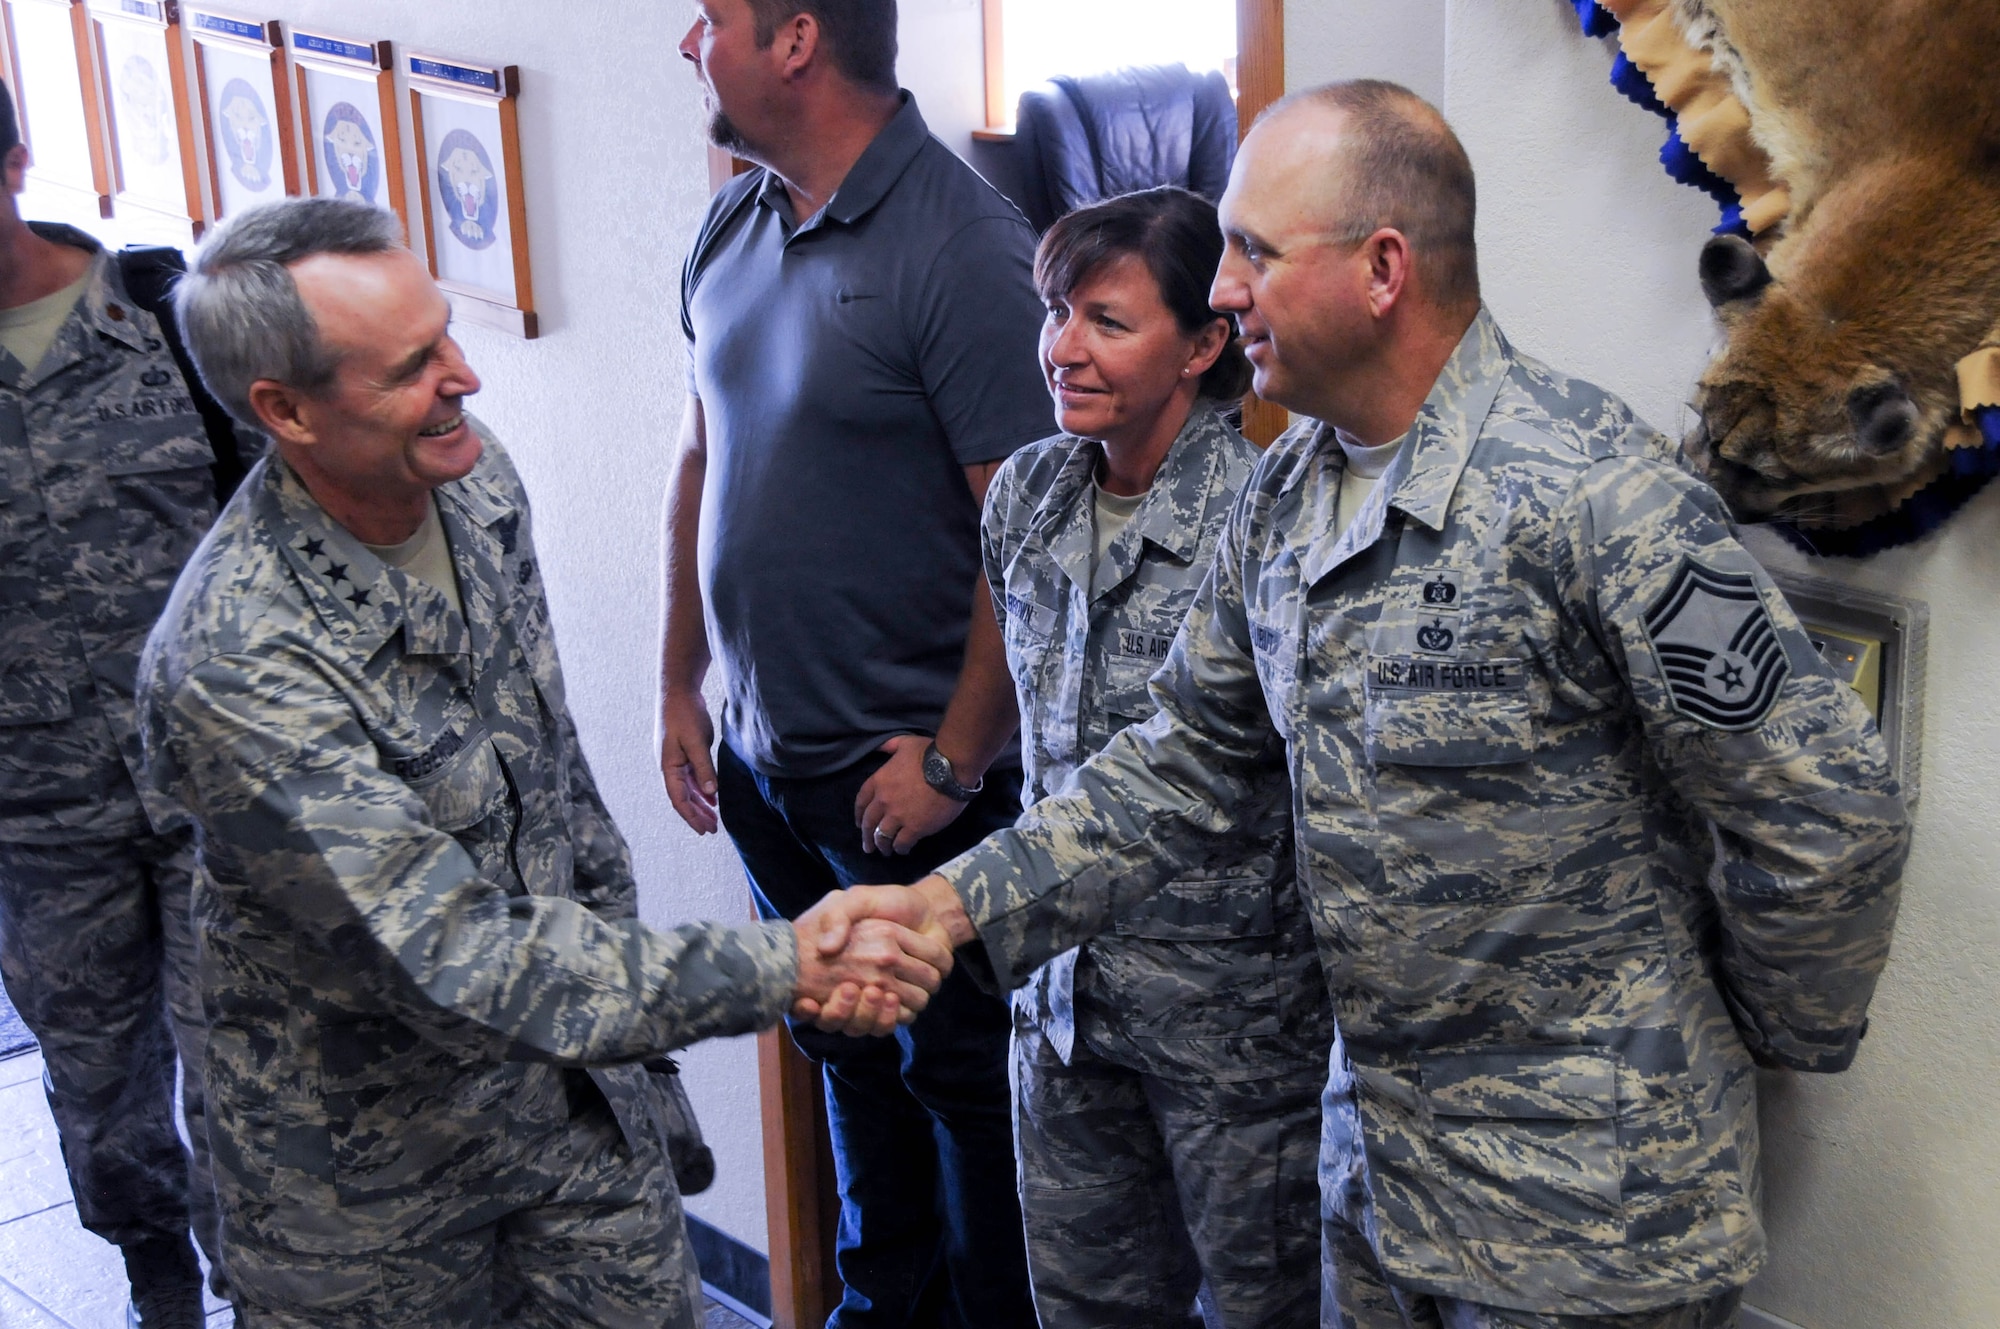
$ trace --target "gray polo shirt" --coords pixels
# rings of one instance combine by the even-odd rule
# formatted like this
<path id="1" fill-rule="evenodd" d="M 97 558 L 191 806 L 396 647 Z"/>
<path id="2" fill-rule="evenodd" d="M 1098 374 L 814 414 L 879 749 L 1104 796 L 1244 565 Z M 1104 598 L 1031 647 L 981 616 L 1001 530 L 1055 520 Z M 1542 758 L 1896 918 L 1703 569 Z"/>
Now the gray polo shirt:
<path id="1" fill-rule="evenodd" d="M 708 452 L 698 561 L 711 645 L 726 674 L 725 741 L 757 771 L 806 778 L 843 769 L 898 732 L 935 732 L 961 668 L 972 593 L 979 571 L 978 516 L 961 468 L 1000 459 L 1050 432 L 1053 411 L 1038 366 L 1037 339 L 1043 312 L 1032 286 L 1033 233 L 1018 211 L 933 136 L 909 94 L 820 214 L 798 223 L 781 181 L 763 169 L 738 177 L 717 194 L 684 269 L 682 313 L 691 353 L 690 387 L 704 406 Z"/>

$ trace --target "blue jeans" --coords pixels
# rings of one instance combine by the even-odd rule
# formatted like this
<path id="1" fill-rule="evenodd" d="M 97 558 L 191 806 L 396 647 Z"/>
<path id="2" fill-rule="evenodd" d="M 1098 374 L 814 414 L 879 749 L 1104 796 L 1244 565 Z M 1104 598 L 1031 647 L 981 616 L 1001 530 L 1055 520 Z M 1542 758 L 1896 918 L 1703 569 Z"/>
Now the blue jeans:
<path id="1" fill-rule="evenodd" d="M 1005 1002 L 977 988 L 960 966 L 918 1019 L 891 1038 L 855 1039 L 792 1022 L 791 1034 L 804 1054 L 822 1067 L 842 1211 L 835 1252 L 845 1297 L 828 1321 L 829 1329 L 1033 1329 L 1036 1321 L 1030 1295 L 1014 1158 L 1008 1065 L 1011 1019 Z M 744 863 L 760 912 L 767 918 L 796 917 L 828 893 L 854 884 L 911 883 L 1015 820 L 1020 810 L 1019 772 L 989 771 L 983 791 L 952 824 L 904 857 L 864 854 L 853 810 L 858 789 L 886 759 L 878 754 L 830 776 L 800 779 L 760 776 L 723 743 L 717 756 L 720 816 Z"/>

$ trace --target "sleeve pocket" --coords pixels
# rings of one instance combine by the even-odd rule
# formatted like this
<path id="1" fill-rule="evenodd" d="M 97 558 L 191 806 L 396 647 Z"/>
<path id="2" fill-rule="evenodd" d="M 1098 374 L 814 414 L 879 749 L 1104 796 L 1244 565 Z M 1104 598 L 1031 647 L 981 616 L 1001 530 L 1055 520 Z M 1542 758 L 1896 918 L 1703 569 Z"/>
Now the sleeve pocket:
<path id="1" fill-rule="evenodd" d="M 1217 941 L 1268 937 L 1276 933 L 1272 887 L 1268 873 L 1246 872 L 1227 876 L 1178 879 L 1167 884 L 1138 910 L 1115 923 L 1114 936 L 1166 941 Z"/>
<path id="2" fill-rule="evenodd" d="M 1432 1139 L 1447 1206 L 1457 1233 L 1470 1239 L 1533 1247 L 1609 1246 L 1624 1243 L 1623 1158 L 1618 1139 L 1618 1057 L 1607 1051 L 1576 1049 L 1561 1051 L 1499 1050 L 1434 1055 L 1418 1059 L 1422 1094 L 1432 1125 Z"/>

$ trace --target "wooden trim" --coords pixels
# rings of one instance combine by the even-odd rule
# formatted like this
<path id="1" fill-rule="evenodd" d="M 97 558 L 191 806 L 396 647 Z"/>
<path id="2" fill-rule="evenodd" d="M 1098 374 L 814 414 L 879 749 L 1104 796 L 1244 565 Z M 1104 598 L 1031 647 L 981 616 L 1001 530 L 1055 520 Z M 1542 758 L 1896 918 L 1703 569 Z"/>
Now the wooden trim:
<path id="1" fill-rule="evenodd" d="M 430 270 L 435 278 L 438 271 L 435 235 L 434 213 L 431 196 L 421 94 L 414 87 L 409 94 L 412 138 L 417 164 L 419 202 L 423 221 L 425 257 Z"/>
<path id="2" fill-rule="evenodd" d="M 501 149 L 510 186 L 507 199 L 514 265 L 514 306 L 525 314 L 533 314 L 535 310 L 530 261 L 530 243 L 526 204 L 526 179 L 523 171 L 518 118 L 518 66 L 506 66 L 504 76 L 510 93 L 499 103 L 502 137 Z M 532 338 L 536 333 L 530 329 L 524 335 Z"/>
<path id="3" fill-rule="evenodd" d="M 1015 108 L 1006 104 L 1003 0 L 982 0 L 986 124 L 988 128 L 996 129 L 1012 125 Z"/>
<path id="4" fill-rule="evenodd" d="M 171 0 L 167 0 L 162 9 L 167 19 L 163 34 L 166 45 L 166 58 L 180 151 L 187 214 L 194 238 L 198 240 L 205 230 L 208 214 L 205 208 L 196 149 L 196 131 L 186 65 L 186 52 L 178 4 Z"/>
<path id="5" fill-rule="evenodd" d="M 752 169 L 752 163 L 736 157 L 727 150 L 711 143 L 707 148 L 708 183 L 712 194 L 733 178 Z"/>
<path id="6" fill-rule="evenodd" d="M 823 1079 L 817 1067 L 801 1054 L 783 1025 L 758 1035 L 758 1051 L 773 1329 L 820 1329 L 844 1295 L 834 1262 L 834 1236 L 838 1228 L 839 1202 L 823 1095 Z"/>
<path id="7" fill-rule="evenodd" d="M 1285 94 L 1284 0 L 1237 0 L 1238 56 L 1237 74 L 1239 134 L 1246 134 L 1258 115 Z M 1260 447 L 1267 447 L 1289 426 L 1289 412 L 1252 394 L 1245 398 L 1243 434 Z"/>
<path id="8" fill-rule="evenodd" d="M 105 92 L 100 74 L 101 58 L 97 48 L 95 23 L 86 7 L 86 0 L 72 0 L 71 16 L 87 130 L 90 142 L 93 178 L 102 218 L 110 219 L 113 215 L 117 179 L 109 142 Z"/>

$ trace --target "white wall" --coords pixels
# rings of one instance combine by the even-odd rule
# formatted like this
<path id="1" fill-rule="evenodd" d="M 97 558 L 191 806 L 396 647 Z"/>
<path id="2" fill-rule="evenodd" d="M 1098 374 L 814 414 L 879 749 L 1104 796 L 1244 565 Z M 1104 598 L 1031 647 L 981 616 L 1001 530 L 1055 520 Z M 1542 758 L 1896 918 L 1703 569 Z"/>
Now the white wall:
<path id="1" fill-rule="evenodd" d="M 1983 495 L 1937 538 L 1864 563 L 1809 560 L 1752 531 L 1753 548 L 1770 563 L 1928 600 L 1933 616 L 1923 798 L 1897 942 L 1856 1068 L 1841 1077 L 1767 1076 L 1764 1081 L 1767 1214 L 1774 1256 L 1750 1300 L 1808 1329 L 1938 1329 L 1999 1324 L 2000 1133 L 1990 1101 L 2000 1070 L 2000 890 L 1992 865 L 2000 840 L 1990 802 L 2000 783 L 2000 723 L 1985 683 L 2000 643 L 1991 589 L 2000 579 L 2000 489 Z M 1442 105 L 1465 141 L 1479 175 L 1481 260 L 1489 304 L 1521 348 L 1621 393 L 1652 423 L 1678 434 L 1688 421 L 1685 404 L 1715 335 L 1695 279 L 1695 258 L 1716 213 L 1704 196 L 1669 182 L 1655 160 L 1664 126 L 1608 87 L 1611 45 L 1582 38 L 1565 0 L 1447 0 Z M 1379 5 L 1296 0 L 1287 8 L 1292 86 L 1378 69 L 1356 62 L 1383 34 Z M 1419 43 L 1415 53 L 1381 52 L 1383 72 L 1428 64 L 1442 38 L 1429 29 L 1392 35 Z"/>
<path id="2" fill-rule="evenodd" d="M 1446 0 L 1287 0 L 1285 7 L 1286 88 L 1293 91 L 1335 80 L 1364 77 L 1385 79 L 1403 84 L 1434 104 L 1442 105 L 1444 90 Z"/>

